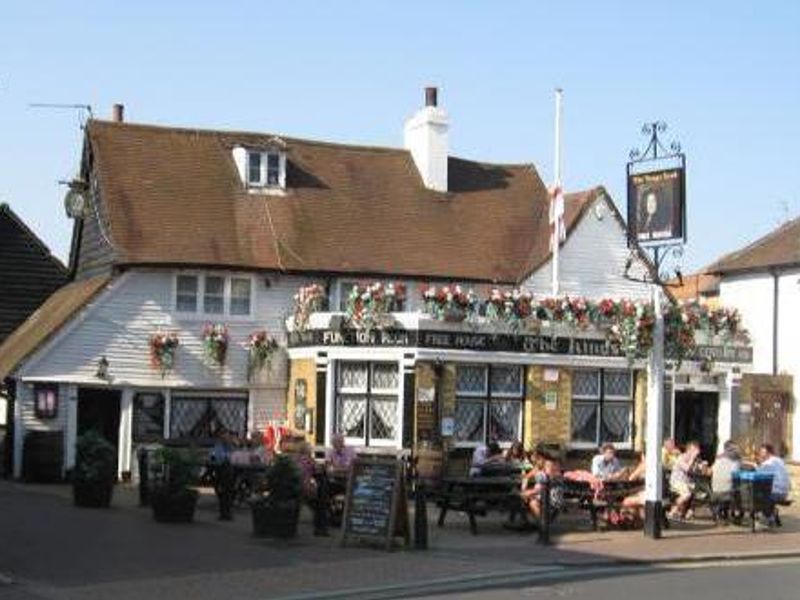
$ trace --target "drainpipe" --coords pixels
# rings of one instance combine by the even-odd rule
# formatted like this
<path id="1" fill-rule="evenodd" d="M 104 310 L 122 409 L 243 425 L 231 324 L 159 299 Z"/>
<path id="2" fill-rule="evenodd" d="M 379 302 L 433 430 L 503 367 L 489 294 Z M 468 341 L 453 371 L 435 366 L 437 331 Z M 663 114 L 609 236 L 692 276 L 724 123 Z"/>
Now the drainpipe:
<path id="1" fill-rule="evenodd" d="M 774 269 L 770 271 L 773 278 L 773 316 L 772 339 L 772 375 L 778 375 L 778 336 L 779 314 L 779 273 L 777 269 Z"/>

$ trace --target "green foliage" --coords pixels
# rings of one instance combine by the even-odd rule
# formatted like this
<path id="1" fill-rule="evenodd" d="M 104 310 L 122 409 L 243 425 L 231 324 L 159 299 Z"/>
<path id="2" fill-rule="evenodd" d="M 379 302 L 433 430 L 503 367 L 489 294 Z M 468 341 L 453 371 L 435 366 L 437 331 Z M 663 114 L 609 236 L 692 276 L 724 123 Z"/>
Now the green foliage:
<path id="1" fill-rule="evenodd" d="M 117 452 L 113 445 L 97 432 L 93 430 L 89 430 L 78 438 L 76 444 L 76 463 L 74 471 L 74 480 L 82 482 L 113 482 L 117 474 Z"/>
<path id="2" fill-rule="evenodd" d="M 161 448 L 154 453 L 154 460 L 156 465 L 160 465 L 163 469 L 163 477 L 157 486 L 165 491 L 177 493 L 196 483 L 199 466 L 194 453 L 187 449 L 169 448 Z"/>
<path id="3" fill-rule="evenodd" d="M 293 459 L 286 455 L 278 455 L 270 469 L 267 475 L 267 487 L 269 491 L 268 498 L 270 502 L 277 502 L 296 501 L 302 496 L 303 478 L 299 467 Z"/>

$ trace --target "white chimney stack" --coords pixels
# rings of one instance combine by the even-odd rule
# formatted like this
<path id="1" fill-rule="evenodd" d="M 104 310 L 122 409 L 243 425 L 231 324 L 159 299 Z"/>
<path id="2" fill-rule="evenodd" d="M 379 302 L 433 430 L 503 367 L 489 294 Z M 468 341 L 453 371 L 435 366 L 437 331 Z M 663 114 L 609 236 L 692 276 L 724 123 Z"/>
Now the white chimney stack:
<path id="1" fill-rule="evenodd" d="M 434 87 L 425 87 L 426 105 L 406 122 L 404 130 L 404 147 L 410 151 L 425 186 L 435 191 L 446 192 L 448 188 L 448 133 L 449 125 L 447 113 L 443 109 L 438 107 L 438 89 Z"/>

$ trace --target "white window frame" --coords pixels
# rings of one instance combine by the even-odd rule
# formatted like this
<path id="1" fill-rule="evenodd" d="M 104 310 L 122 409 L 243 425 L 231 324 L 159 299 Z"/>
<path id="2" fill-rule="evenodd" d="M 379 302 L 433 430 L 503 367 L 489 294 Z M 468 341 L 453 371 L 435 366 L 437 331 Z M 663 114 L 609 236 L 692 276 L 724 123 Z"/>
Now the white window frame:
<path id="1" fill-rule="evenodd" d="M 332 406 L 331 431 L 335 434 L 339 417 L 338 412 L 338 395 L 362 396 L 366 399 L 365 416 L 365 437 L 346 437 L 344 442 L 355 447 L 388 448 L 402 448 L 403 417 L 404 381 L 403 366 L 401 361 L 381 360 L 348 359 L 335 361 L 333 372 Z M 394 439 L 376 439 L 369 435 L 371 402 L 373 398 L 381 398 L 389 396 L 395 397 L 397 415 L 396 428 Z M 367 366 L 367 383 L 365 388 L 339 387 L 339 373 L 342 363 L 359 363 Z M 396 389 L 371 388 L 375 363 L 396 364 L 398 375 L 398 384 Z"/>
<path id="2" fill-rule="evenodd" d="M 249 189 L 257 191 L 280 190 L 285 190 L 286 186 L 286 152 L 278 148 L 268 148 L 266 149 L 247 149 L 245 154 L 244 173 L 245 184 Z M 269 155 L 278 155 L 278 184 L 268 184 L 268 167 Z M 260 157 L 260 177 L 259 181 L 250 181 L 250 156 L 258 153 Z"/>
<path id="3" fill-rule="evenodd" d="M 525 375 L 526 369 L 525 365 L 498 363 L 458 363 L 455 368 L 478 367 L 484 369 L 484 387 L 482 392 L 459 392 L 456 381 L 455 400 L 457 404 L 462 399 L 467 402 L 474 401 L 480 401 L 483 405 L 483 415 L 482 440 L 477 442 L 460 440 L 453 443 L 456 448 L 476 448 L 485 445 L 488 433 L 490 414 L 490 407 L 493 402 L 509 400 L 519 402 L 521 407 L 518 427 L 521 438 L 524 437 L 525 391 Z M 517 368 L 521 370 L 520 387 L 518 393 L 504 392 L 492 392 L 491 387 L 491 376 L 489 371 L 493 368 Z M 501 448 L 505 449 L 511 446 L 512 442 L 504 441 L 498 443 Z"/>
<path id="4" fill-rule="evenodd" d="M 598 413 L 595 423 L 595 442 L 575 441 L 571 440 L 572 430 L 570 421 L 570 436 L 569 447 L 575 449 L 596 449 L 604 442 L 599 439 L 602 425 L 603 409 L 606 404 L 624 404 L 630 408 L 629 430 L 632 438 L 625 442 L 613 442 L 616 449 L 633 449 L 633 422 L 635 418 L 634 369 L 620 368 L 575 368 L 572 373 L 573 378 L 576 371 L 591 372 L 596 372 L 598 380 L 598 396 L 572 394 L 571 398 L 570 415 L 571 420 L 572 405 L 575 401 L 588 403 L 592 402 L 596 404 Z M 630 396 L 626 397 L 611 395 L 605 396 L 604 379 L 600 371 L 627 371 L 630 379 Z"/>
<path id="5" fill-rule="evenodd" d="M 254 319 L 256 311 L 257 293 L 257 279 L 255 275 L 248 273 L 221 271 L 201 271 L 193 270 L 189 271 L 181 270 L 174 273 L 172 284 L 172 312 L 179 317 L 186 319 L 214 321 L 214 320 L 237 321 L 250 321 Z M 250 281 L 250 309 L 248 314 L 231 314 L 230 310 L 231 300 L 231 279 L 246 279 Z M 178 310 L 178 297 L 177 293 L 179 276 L 190 276 L 198 278 L 197 302 L 195 311 L 186 311 Z M 204 308 L 206 277 L 221 277 L 224 281 L 223 288 L 223 313 L 207 313 Z"/>

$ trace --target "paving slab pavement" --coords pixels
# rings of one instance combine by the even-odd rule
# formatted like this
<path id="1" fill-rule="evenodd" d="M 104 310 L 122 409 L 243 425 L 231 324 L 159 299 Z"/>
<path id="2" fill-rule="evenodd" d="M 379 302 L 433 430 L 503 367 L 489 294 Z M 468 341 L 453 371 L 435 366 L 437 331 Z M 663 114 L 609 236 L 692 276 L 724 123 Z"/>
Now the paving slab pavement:
<path id="1" fill-rule="evenodd" d="M 314 538 L 307 514 L 297 540 L 282 542 L 253 538 L 248 511 L 238 511 L 233 522 L 217 521 L 214 497 L 202 496 L 195 525 L 166 525 L 153 522 L 149 511 L 138 507 L 135 487 L 119 486 L 111 510 L 78 509 L 72 506 L 68 486 L 35 486 L 1 482 L 0 491 L 0 572 L 14 583 L 0 581 L 0 600 L 37 598 L 83 600 L 110 598 L 121 600 L 141 598 L 189 598 L 201 600 L 231 596 L 239 600 L 300 596 L 349 590 L 387 588 L 437 581 L 511 577 L 551 569 L 617 564 L 621 562 L 666 561 L 800 553 L 800 515 L 792 511 L 784 513 L 784 528 L 778 531 L 760 531 L 754 535 L 742 528 L 714 528 L 707 522 L 675 526 L 659 541 L 645 539 L 640 531 L 589 531 L 588 523 L 575 515 L 557 524 L 552 546 L 544 547 L 537 543 L 537 536 L 506 531 L 499 516 L 479 520 L 479 535 L 471 535 L 464 515 L 450 514 L 445 528 L 435 528 L 435 511 L 430 508 L 430 549 L 426 551 L 401 551 L 390 553 L 365 547 L 339 548 L 337 538 Z"/>

